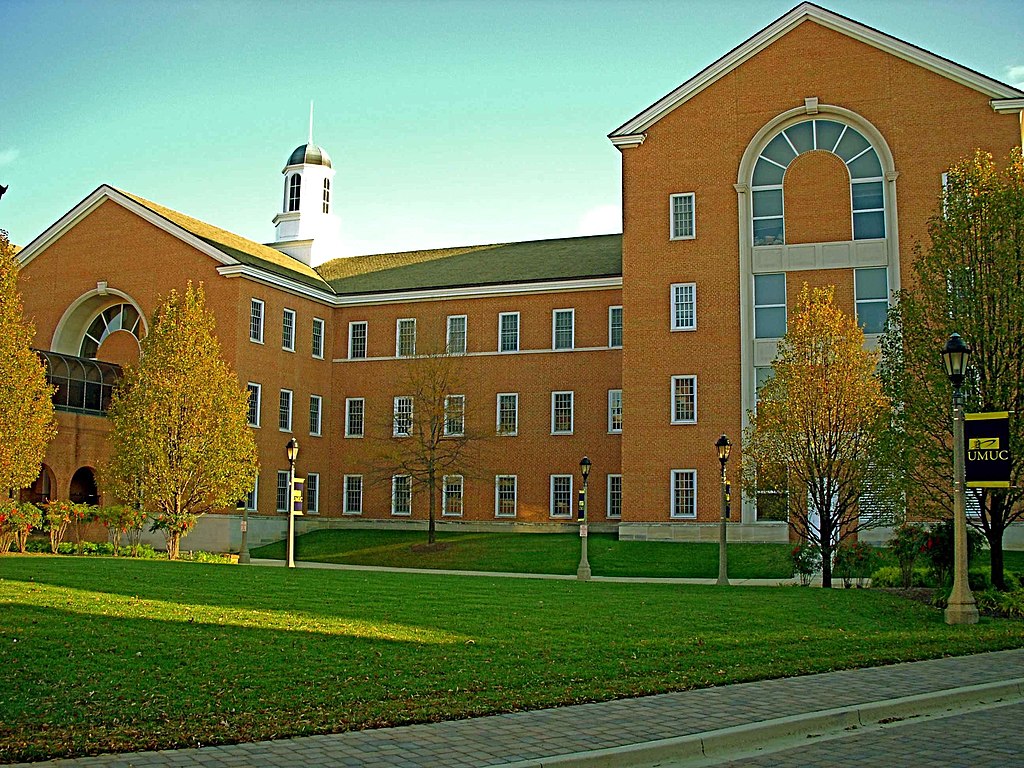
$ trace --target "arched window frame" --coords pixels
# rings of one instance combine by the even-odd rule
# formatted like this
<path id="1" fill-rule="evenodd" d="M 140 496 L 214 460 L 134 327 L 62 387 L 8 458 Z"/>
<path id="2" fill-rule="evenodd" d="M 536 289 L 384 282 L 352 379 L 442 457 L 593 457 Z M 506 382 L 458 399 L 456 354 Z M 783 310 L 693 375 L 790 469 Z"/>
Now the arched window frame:
<path id="1" fill-rule="evenodd" d="M 286 212 L 298 212 L 300 208 L 301 188 L 301 173 L 294 173 L 288 178 L 287 187 L 287 197 Z"/>
<path id="2" fill-rule="evenodd" d="M 139 340 L 138 332 L 141 322 L 141 316 L 137 308 L 132 303 L 120 303 L 107 306 L 95 316 L 87 328 L 82 339 L 78 356 L 94 360 L 101 345 L 110 334 L 119 330 L 126 330 Z"/>

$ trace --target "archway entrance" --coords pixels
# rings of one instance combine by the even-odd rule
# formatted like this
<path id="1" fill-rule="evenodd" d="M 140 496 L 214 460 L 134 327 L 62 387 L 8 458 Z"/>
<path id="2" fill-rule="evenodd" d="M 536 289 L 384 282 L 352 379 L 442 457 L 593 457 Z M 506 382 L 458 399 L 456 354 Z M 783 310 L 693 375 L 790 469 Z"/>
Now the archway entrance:
<path id="1" fill-rule="evenodd" d="M 94 473 L 91 467 L 82 467 L 77 470 L 72 478 L 69 491 L 70 500 L 75 503 L 84 503 L 95 505 L 99 503 L 99 496 Z"/>
<path id="2" fill-rule="evenodd" d="M 53 492 L 54 482 L 52 471 L 44 464 L 43 464 L 39 475 L 30 487 L 22 490 L 20 495 L 23 502 L 30 502 L 39 505 L 44 504 L 54 498 Z"/>

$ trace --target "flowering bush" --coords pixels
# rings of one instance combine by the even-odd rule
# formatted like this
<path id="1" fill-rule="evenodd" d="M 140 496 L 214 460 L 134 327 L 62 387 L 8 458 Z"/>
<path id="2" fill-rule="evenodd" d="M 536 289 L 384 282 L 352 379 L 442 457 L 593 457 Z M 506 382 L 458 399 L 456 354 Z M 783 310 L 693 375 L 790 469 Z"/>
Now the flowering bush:
<path id="1" fill-rule="evenodd" d="M 790 553 L 790 557 L 794 570 L 800 577 L 801 584 L 805 586 L 809 585 L 811 576 L 817 571 L 820 566 L 821 561 L 820 550 L 815 546 L 805 543 L 801 543 L 793 548 Z"/>
<path id="2" fill-rule="evenodd" d="M 927 535 L 924 550 L 938 585 L 945 585 L 951 578 L 955 560 L 954 527 L 952 520 L 944 520 L 933 525 Z M 976 531 L 968 527 L 967 532 L 967 545 L 968 567 L 977 554 L 981 552 L 983 545 L 983 537 Z"/>
<path id="3" fill-rule="evenodd" d="M 49 533 L 51 554 L 57 554 L 60 545 L 64 538 L 67 528 L 71 521 L 74 504 L 68 500 L 55 500 L 46 503 L 44 514 L 45 522 Z"/>
<path id="4" fill-rule="evenodd" d="M 833 563 L 834 573 L 842 579 L 845 588 L 850 588 L 855 579 L 858 587 L 862 587 L 865 579 L 870 575 L 875 556 L 873 548 L 867 543 L 859 541 L 845 541 L 838 546 L 835 552 Z"/>
<path id="5" fill-rule="evenodd" d="M 86 525 L 96 519 L 96 507 L 85 503 L 76 503 L 72 504 L 71 515 L 71 521 L 74 526 L 76 538 L 76 548 L 79 554 L 81 554 L 83 545 L 81 526 Z"/>
<path id="6" fill-rule="evenodd" d="M 895 529 L 888 546 L 899 564 L 903 579 L 903 587 L 908 589 L 912 586 L 914 575 L 914 567 L 918 558 L 927 551 L 929 535 L 924 528 L 914 525 L 904 524 Z"/>
<path id="7" fill-rule="evenodd" d="M 9 551 L 12 544 L 16 544 L 21 553 L 25 552 L 29 534 L 33 528 L 41 525 L 42 519 L 40 511 L 33 503 L 18 503 L 13 500 L 5 500 L 0 506 L 0 553 L 5 553 Z"/>
<path id="8" fill-rule="evenodd" d="M 119 555 L 122 541 L 122 537 L 127 537 L 130 556 L 136 556 L 141 542 L 142 528 L 148 516 L 145 512 L 134 507 L 117 505 L 99 508 L 96 513 L 96 517 L 108 530 L 108 535 L 113 548 L 114 557 Z"/>
<path id="9" fill-rule="evenodd" d="M 9 551 L 14 539 L 14 533 L 11 520 L 13 512 L 14 504 L 13 500 L 0 500 L 0 554 L 5 554 Z"/>

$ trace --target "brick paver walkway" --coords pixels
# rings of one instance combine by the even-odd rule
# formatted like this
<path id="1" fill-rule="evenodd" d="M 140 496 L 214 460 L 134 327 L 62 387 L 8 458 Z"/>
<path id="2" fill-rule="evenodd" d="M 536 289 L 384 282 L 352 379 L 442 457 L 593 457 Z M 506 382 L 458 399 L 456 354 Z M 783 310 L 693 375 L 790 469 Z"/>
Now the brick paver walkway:
<path id="1" fill-rule="evenodd" d="M 118 768 L 228 768 L 232 766 L 357 766 L 371 768 L 475 768 L 500 765 L 534 758 L 595 750 L 676 737 L 795 715 L 1024 677 L 1024 649 L 750 683 L 646 697 L 439 723 L 207 748 L 101 756 L 44 763 L 35 765 Z"/>

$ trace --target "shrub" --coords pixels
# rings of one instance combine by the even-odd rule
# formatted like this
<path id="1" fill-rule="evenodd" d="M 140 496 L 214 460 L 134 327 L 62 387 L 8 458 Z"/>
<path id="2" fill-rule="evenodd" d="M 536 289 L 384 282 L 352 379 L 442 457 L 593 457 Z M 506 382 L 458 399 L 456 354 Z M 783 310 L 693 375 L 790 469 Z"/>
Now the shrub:
<path id="1" fill-rule="evenodd" d="M 57 554 L 60 545 L 64 538 L 68 526 L 72 520 L 74 505 L 70 500 L 51 500 L 45 504 L 44 514 L 45 522 L 49 533 L 51 554 Z"/>
<path id="2" fill-rule="evenodd" d="M 28 541 L 28 537 L 32 529 L 41 525 L 42 517 L 39 508 L 29 502 L 19 503 L 11 499 L 7 499 L 0 503 L 0 553 L 7 553 L 13 544 L 17 545 L 19 552 L 25 553 Z"/>
<path id="3" fill-rule="evenodd" d="M 130 506 L 115 505 L 97 509 L 97 518 L 107 529 L 114 556 L 119 556 L 122 538 L 126 536 L 129 546 L 129 552 L 130 556 L 136 556 L 141 542 L 142 528 L 148 516 L 146 512 Z"/>
<path id="4" fill-rule="evenodd" d="M 930 529 L 925 546 L 925 551 L 938 584 L 944 585 L 951 580 L 955 559 L 954 530 L 953 520 L 949 519 L 935 524 Z M 967 528 L 967 544 L 968 566 L 982 550 L 983 546 L 983 537 L 975 530 Z"/>
<path id="5" fill-rule="evenodd" d="M 871 586 L 882 588 L 910 588 L 903 586 L 906 582 L 906 576 L 901 568 L 894 566 L 885 566 L 874 571 L 871 576 Z M 921 568 L 912 570 L 910 576 L 910 587 L 924 587 L 929 586 L 929 574 L 926 569 Z"/>
<path id="6" fill-rule="evenodd" d="M 898 562 L 902 577 L 902 588 L 910 588 L 913 584 L 915 564 L 927 547 L 928 533 L 920 526 L 905 524 L 895 529 L 889 543 L 888 547 Z"/>
<path id="7" fill-rule="evenodd" d="M 1010 618 L 1024 618 L 1024 590 L 1020 589 L 1004 592 L 992 588 L 976 593 L 975 598 L 979 611 L 987 614 Z"/>
<path id="8" fill-rule="evenodd" d="M 794 570 L 799 576 L 802 585 L 809 585 L 811 577 L 819 567 L 821 562 L 821 558 L 819 549 L 812 545 L 806 543 L 802 543 L 792 548 L 790 552 L 790 557 Z"/>
<path id="9" fill-rule="evenodd" d="M 71 515 L 71 521 L 74 526 L 76 538 L 76 547 L 79 555 L 84 552 L 84 544 L 90 542 L 83 542 L 81 534 L 81 529 L 82 525 L 87 524 L 96 519 L 96 507 L 83 503 L 72 504 Z"/>
<path id="10" fill-rule="evenodd" d="M 850 588 L 855 579 L 859 588 L 863 585 L 864 579 L 870 575 L 875 558 L 874 549 L 868 543 L 857 541 L 847 541 L 840 544 L 836 549 L 833 562 L 833 572 L 842 579 L 845 588 Z"/>

